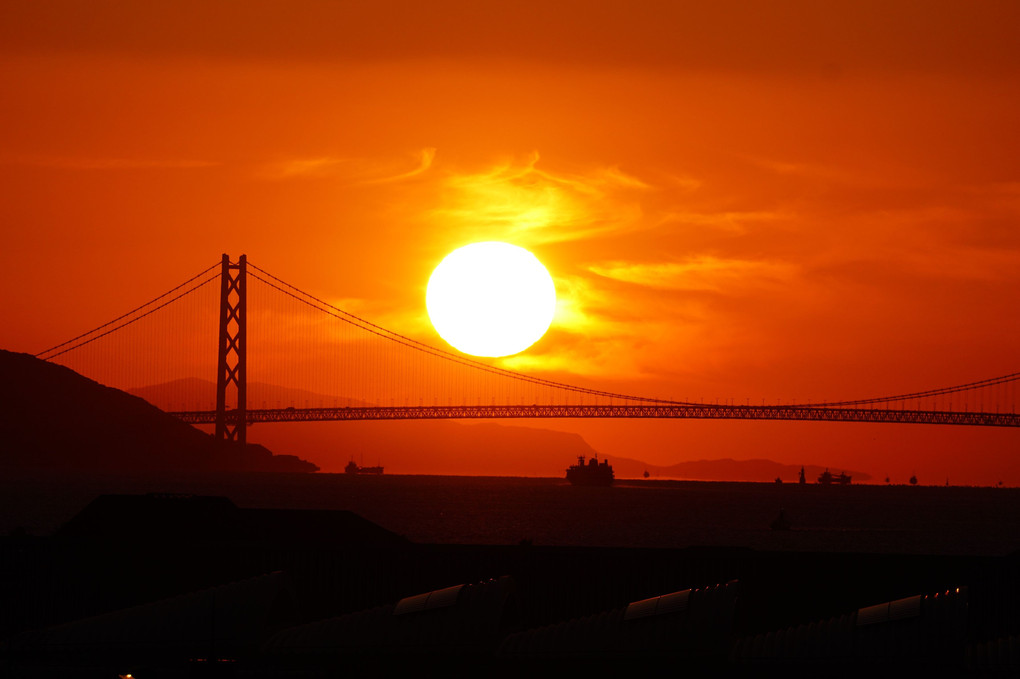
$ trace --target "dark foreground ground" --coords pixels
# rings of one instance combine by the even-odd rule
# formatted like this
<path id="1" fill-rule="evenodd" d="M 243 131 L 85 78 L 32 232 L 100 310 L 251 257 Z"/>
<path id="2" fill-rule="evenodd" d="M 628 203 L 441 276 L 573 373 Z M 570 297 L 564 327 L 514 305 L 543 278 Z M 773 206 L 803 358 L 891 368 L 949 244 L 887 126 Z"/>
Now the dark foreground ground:
<path id="1" fill-rule="evenodd" d="M 971 675 L 1020 671 L 1020 491 L 1010 489 L 854 486 L 844 488 L 740 483 L 624 482 L 613 488 L 573 488 L 556 479 L 209 475 L 184 477 L 5 478 L 0 485 L 0 586 L 0 675 L 21 676 L 350 676 L 407 673 L 462 676 L 652 671 L 664 664 L 698 673 L 790 676 L 927 673 Z M 790 524 L 789 531 L 770 528 L 782 509 Z"/>

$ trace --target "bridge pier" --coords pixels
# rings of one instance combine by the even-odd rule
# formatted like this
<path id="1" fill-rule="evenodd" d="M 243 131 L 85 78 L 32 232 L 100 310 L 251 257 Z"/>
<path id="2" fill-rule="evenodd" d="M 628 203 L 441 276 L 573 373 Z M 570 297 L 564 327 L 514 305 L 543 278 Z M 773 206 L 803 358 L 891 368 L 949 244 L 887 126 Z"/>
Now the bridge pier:
<path id="1" fill-rule="evenodd" d="M 245 444 L 247 419 L 246 394 L 246 255 L 241 255 L 237 263 L 231 264 L 228 254 L 222 254 L 217 381 L 217 393 L 215 427 L 215 438 L 222 442 L 233 442 Z M 227 395 L 232 388 L 236 407 L 232 410 L 227 409 Z"/>

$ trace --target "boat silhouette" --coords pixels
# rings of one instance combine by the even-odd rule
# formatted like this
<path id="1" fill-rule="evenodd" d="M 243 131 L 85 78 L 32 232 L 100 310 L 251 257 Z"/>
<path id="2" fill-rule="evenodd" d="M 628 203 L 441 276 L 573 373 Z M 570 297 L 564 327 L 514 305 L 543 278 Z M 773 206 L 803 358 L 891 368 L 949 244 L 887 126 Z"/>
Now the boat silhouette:
<path id="1" fill-rule="evenodd" d="M 611 486 L 615 478 L 612 466 L 605 460 L 599 462 L 595 456 L 586 461 L 583 455 L 579 454 L 577 464 L 570 466 L 566 472 L 566 478 L 572 485 L 591 486 Z"/>

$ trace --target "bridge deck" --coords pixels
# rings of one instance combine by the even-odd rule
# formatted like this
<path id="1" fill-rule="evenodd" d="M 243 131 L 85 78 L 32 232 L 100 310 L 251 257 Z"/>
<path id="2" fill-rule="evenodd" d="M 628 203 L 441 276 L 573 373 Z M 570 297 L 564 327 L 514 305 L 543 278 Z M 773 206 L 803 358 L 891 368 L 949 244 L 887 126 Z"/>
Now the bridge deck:
<path id="1" fill-rule="evenodd" d="M 247 409 L 245 419 L 248 424 L 279 422 L 444 419 L 605 418 L 731 419 L 935 424 L 978 426 L 1020 427 L 1020 414 L 958 411 L 930 411 L 803 406 L 750 406 L 695 404 L 649 404 L 645 405 L 506 405 L 388 406 Z M 216 420 L 216 410 L 204 411 L 179 411 L 172 414 L 184 421 L 193 424 L 213 424 Z M 236 418 L 236 411 L 230 411 L 227 415 Z"/>

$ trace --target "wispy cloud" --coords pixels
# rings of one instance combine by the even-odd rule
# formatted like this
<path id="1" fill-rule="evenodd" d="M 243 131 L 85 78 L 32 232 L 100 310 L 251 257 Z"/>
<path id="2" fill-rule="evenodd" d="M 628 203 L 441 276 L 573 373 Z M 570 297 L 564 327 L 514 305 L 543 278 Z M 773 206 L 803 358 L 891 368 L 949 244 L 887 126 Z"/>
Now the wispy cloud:
<path id="1" fill-rule="evenodd" d="M 596 167 L 581 171 L 568 172 L 539 168 L 539 153 L 533 153 L 522 159 L 508 160 L 479 172 L 449 172 L 442 183 L 447 195 L 432 217 L 444 225 L 528 245 L 569 241 L 593 237 L 607 233 L 619 234 L 638 227 L 642 222 L 641 195 L 654 190 L 649 183 L 615 166 Z"/>
<path id="2" fill-rule="evenodd" d="M 424 174 L 430 170 L 436 155 L 436 148 L 430 147 L 421 149 L 418 153 L 418 165 L 413 169 L 391 175 L 363 180 L 367 184 L 379 184 L 399 182 L 417 177 Z"/>
<path id="3" fill-rule="evenodd" d="M 703 255 L 680 262 L 615 262 L 591 265 L 588 269 L 597 275 L 619 281 L 662 290 L 703 290 L 720 291 L 767 283 L 786 283 L 793 279 L 797 272 L 797 267 L 787 262 L 731 259 Z"/>
<path id="4" fill-rule="evenodd" d="M 615 379 L 626 376 L 630 379 L 640 379 L 653 376 L 660 369 L 661 349 L 666 347 L 678 348 L 678 342 L 685 342 L 691 326 L 685 324 L 698 321 L 699 310 L 687 300 L 675 300 L 667 305 L 657 304 L 649 305 L 647 299 L 621 289 L 617 282 L 583 272 L 576 275 L 556 277 L 558 298 L 556 315 L 548 338 L 526 353 L 501 359 L 501 365 L 516 370 Z"/>
<path id="5" fill-rule="evenodd" d="M 272 164 L 265 168 L 265 174 L 271 178 L 280 179 L 288 179 L 292 178 L 326 176 L 340 172 L 354 162 L 352 159 L 328 156 L 309 158 L 296 158 Z"/>
<path id="6" fill-rule="evenodd" d="M 390 158 L 380 159 L 328 156 L 293 158 L 263 165 L 261 174 L 268 179 L 283 180 L 310 178 L 333 178 L 350 185 L 370 185 L 394 183 L 415 178 L 428 172 L 432 165 L 436 155 L 436 148 L 427 147 L 414 152 L 409 159 L 416 165 L 408 169 L 408 158 L 394 159 Z"/>

